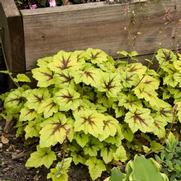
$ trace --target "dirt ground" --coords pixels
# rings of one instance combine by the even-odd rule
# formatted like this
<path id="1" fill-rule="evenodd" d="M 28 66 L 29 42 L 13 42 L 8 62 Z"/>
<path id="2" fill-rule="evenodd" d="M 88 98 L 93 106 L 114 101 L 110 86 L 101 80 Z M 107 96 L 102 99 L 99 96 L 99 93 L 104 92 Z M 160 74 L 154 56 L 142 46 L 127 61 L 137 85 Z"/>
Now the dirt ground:
<path id="1" fill-rule="evenodd" d="M 34 145 L 28 145 L 24 144 L 24 141 L 20 138 L 16 138 L 15 135 L 15 129 L 11 129 L 11 131 L 7 134 L 3 134 L 4 121 L 0 120 L 0 173 L 0 181 L 44 181 L 49 180 L 46 177 L 48 170 L 44 168 L 39 169 L 28 169 L 24 166 L 28 157 L 30 153 L 34 151 L 35 147 Z M 76 166 L 72 166 L 69 172 L 69 181 L 90 181 L 88 171 L 84 166 L 80 165 Z"/>

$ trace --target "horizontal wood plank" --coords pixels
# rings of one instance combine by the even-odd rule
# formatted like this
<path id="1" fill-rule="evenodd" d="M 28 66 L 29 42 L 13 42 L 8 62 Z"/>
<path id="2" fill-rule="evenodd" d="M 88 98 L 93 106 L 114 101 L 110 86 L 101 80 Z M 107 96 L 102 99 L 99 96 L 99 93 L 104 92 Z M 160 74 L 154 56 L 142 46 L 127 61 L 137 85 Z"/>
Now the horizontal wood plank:
<path id="1" fill-rule="evenodd" d="M 40 9 L 34 10 L 23 10 L 21 11 L 23 19 L 25 42 L 26 68 L 28 70 L 32 69 L 35 65 L 36 60 L 41 57 L 53 54 L 62 49 L 67 50 L 85 49 L 89 47 L 102 49 L 115 57 L 117 51 L 121 49 L 128 50 L 135 50 L 142 54 L 150 54 L 160 47 L 175 49 L 181 48 L 181 0 L 149 0 L 145 3 L 119 4 L 109 5 L 101 2 L 99 3 L 94 3 L 78 5 L 70 5 L 62 7 Z"/>
<path id="2" fill-rule="evenodd" d="M 15 4 L 14 0 L 0 0 L 0 26 L 1 30 L 0 34 L 0 38 L 2 42 L 2 47 L 4 50 L 6 61 L 7 69 L 8 69 L 13 72 L 24 72 L 26 71 L 25 66 L 25 60 L 24 41 L 24 33 L 21 15 Z"/>

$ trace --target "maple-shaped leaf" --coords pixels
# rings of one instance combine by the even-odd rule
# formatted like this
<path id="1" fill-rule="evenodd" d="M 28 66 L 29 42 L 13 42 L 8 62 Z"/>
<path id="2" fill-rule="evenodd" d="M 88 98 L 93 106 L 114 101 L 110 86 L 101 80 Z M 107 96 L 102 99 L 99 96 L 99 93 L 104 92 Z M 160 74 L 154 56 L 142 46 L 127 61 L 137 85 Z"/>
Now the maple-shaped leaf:
<path id="1" fill-rule="evenodd" d="M 101 150 L 100 153 L 101 156 L 104 162 L 107 164 L 111 162 L 113 160 L 114 156 L 113 156 L 116 151 L 116 146 L 111 144 L 104 144 L 104 145 Z"/>
<path id="2" fill-rule="evenodd" d="M 127 113 L 126 113 L 124 121 L 128 123 L 129 126 L 133 133 L 134 133 L 139 130 L 145 133 L 145 132 L 149 132 L 153 130 L 151 129 L 154 122 L 154 121 L 150 114 L 150 110 L 145 108 L 141 108 L 139 109 L 131 110 Z"/>
<path id="3" fill-rule="evenodd" d="M 70 156 L 69 158 L 65 158 L 60 162 L 58 162 L 55 168 L 50 169 L 50 173 L 48 173 L 47 178 L 50 179 L 51 177 L 52 181 L 68 181 L 68 171 L 71 165 L 72 159 Z"/>
<path id="4" fill-rule="evenodd" d="M 173 74 L 173 76 L 175 80 L 178 84 L 178 87 L 181 87 L 181 73 L 177 73 L 177 72 Z"/>
<path id="5" fill-rule="evenodd" d="M 51 57 L 44 57 L 37 60 L 37 65 L 40 67 L 47 67 L 49 63 L 53 61 L 53 57 L 49 56 Z"/>
<path id="6" fill-rule="evenodd" d="M 133 133 L 127 124 L 123 124 L 122 127 L 122 133 L 125 139 L 129 141 L 130 143 L 132 141 L 134 137 Z"/>
<path id="7" fill-rule="evenodd" d="M 71 70 L 67 69 L 59 73 L 55 73 L 54 75 L 54 79 L 55 85 L 56 87 L 63 88 L 67 86 L 73 86 L 74 84 L 74 76 L 73 78 L 74 72 Z"/>
<path id="8" fill-rule="evenodd" d="M 34 137 L 39 137 L 39 132 L 41 129 L 40 122 L 41 124 L 42 118 L 36 118 L 35 120 L 31 121 L 29 121 L 24 130 L 25 132 L 25 139 L 31 138 Z"/>
<path id="9" fill-rule="evenodd" d="M 91 136 L 82 132 L 79 132 L 74 134 L 74 138 L 78 144 L 82 147 L 86 146 L 86 145 L 89 141 L 90 137 Z"/>
<path id="10" fill-rule="evenodd" d="M 134 92 L 139 99 L 143 99 L 142 98 L 149 102 L 155 99 L 156 97 L 157 99 L 157 92 L 154 90 L 158 89 L 159 85 L 159 81 L 157 79 L 150 76 L 144 76 L 144 77 L 138 85 L 134 88 Z"/>
<path id="11" fill-rule="evenodd" d="M 28 167 L 33 167 L 37 168 L 43 165 L 47 168 L 49 168 L 52 164 L 55 159 L 56 161 L 56 156 L 54 152 L 49 148 L 40 148 L 38 145 L 37 147 L 37 151 L 33 152 L 30 156 L 30 157 L 27 161 L 25 166 Z"/>
<path id="12" fill-rule="evenodd" d="M 62 144 L 67 138 L 70 139 L 71 139 L 72 135 L 72 130 L 73 132 L 72 125 L 72 120 L 66 118 L 65 115 L 64 115 L 60 113 L 56 113 L 58 114 L 53 114 L 55 115 L 51 118 L 49 118 L 48 122 L 44 125 L 40 132 L 40 147 L 48 147 L 56 145 L 58 143 Z"/>
<path id="13" fill-rule="evenodd" d="M 23 74 L 17 74 L 16 78 L 14 78 L 12 79 L 16 82 L 27 82 L 27 83 L 32 81 L 30 79 L 27 75 Z"/>
<path id="14" fill-rule="evenodd" d="M 136 96 L 140 99 L 144 99 L 151 104 L 155 104 L 153 103 L 156 102 L 158 98 L 157 97 L 157 92 L 155 90 L 151 89 L 150 89 L 144 85 L 142 84 L 140 84 L 133 89 L 133 90 Z"/>
<path id="15" fill-rule="evenodd" d="M 98 91 L 96 97 L 97 95 L 97 103 L 101 104 L 105 107 L 107 108 L 111 108 L 114 103 L 115 99 L 117 100 L 117 96 L 114 100 L 114 98 L 108 98 L 105 93 L 99 92 Z"/>
<path id="16" fill-rule="evenodd" d="M 140 63 L 130 63 L 127 67 L 127 72 L 132 74 L 136 74 L 140 77 L 138 78 L 142 78 L 145 73 L 146 73 L 147 69 L 147 67 Z"/>
<path id="17" fill-rule="evenodd" d="M 107 61 L 108 59 L 108 55 L 103 51 L 99 49 L 95 49 L 89 48 L 85 51 L 84 56 L 86 61 L 91 62 L 94 64 L 97 64 L 98 65 Z"/>
<path id="18" fill-rule="evenodd" d="M 91 85 L 91 86 L 95 87 L 99 84 L 102 71 L 101 73 L 100 69 L 94 67 L 90 64 L 86 64 L 78 71 L 76 71 L 78 72 L 74 74 L 74 76 L 76 84 L 80 83 L 81 82 L 82 82 L 87 85 Z"/>
<path id="19" fill-rule="evenodd" d="M 130 88 L 137 85 L 139 83 L 140 79 L 139 75 L 134 73 L 129 72 L 126 70 L 122 71 L 121 69 L 120 71 L 116 71 L 120 74 L 120 81 L 123 87 L 126 88 Z"/>
<path id="20" fill-rule="evenodd" d="M 43 100 L 40 105 L 38 109 L 38 113 L 42 113 L 44 116 L 44 118 L 47 118 L 52 116 L 53 114 L 58 112 L 59 108 L 57 104 L 53 101 L 53 98 L 48 98 L 50 99 Z"/>
<path id="21" fill-rule="evenodd" d="M 33 78 L 37 80 L 38 81 L 37 86 L 40 87 L 47 87 L 54 84 L 53 76 L 53 72 L 47 67 L 39 67 L 41 68 L 36 68 L 32 69 Z"/>
<path id="22" fill-rule="evenodd" d="M 177 58 L 175 54 L 174 55 L 173 51 L 166 49 L 160 49 L 157 51 L 156 58 L 158 61 L 160 65 L 161 65 L 166 62 L 173 62 L 177 60 Z"/>
<path id="23" fill-rule="evenodd" d="M 121 144 L 121 140 L 124 139 L 123 133 L 122 130 L 122 126 L 120 123 L 117 127 L 117 131 L 115 135 L 114 136 L 110 136 L 106 139 L 103 141 L 110 144 L 119 145 Z"/>
<path id="24" fill-rule="evenodd" d="M 172 105 L 171 107 L 168 103 L 168 106 L 164 106 L 164 103 L 162 107 L 162 104 L 161 107 L 158 109 L 156 110 L 158 111 L 157 114 L 157 116 L 158 114 L 160 118 L 158 119 L 164 120 L 162 121 L 167 122 L 172 123 L 174 118 L 173 111 Z"/>
<path id="25" fill-rule="evenodd" d="M 144 85 L 148 88 L 146 89 L 150 89 L 155 90 L 159 88 L 159 80 L 151 76 L 147 75 L 145 75 L 142 79 L 140 83 L 138 84 L 140 85 Z"/>
<path id="26" fill-rule="evenodd" d="M 177 113 L 178 120 L 181 124 L 181 101 L 177 102 L 176 101 L 175 105 Z"/>
<path id="27" fill-rule="evenodd" d="M 121 117 L 125 115 L 125 108 L 122 106 L 120 106 L 116 103 L 115 102 L 112 106 L 113 110 L 114 108 L 116 118 L 117 118 Z"/>
<path id="28" fill-rule="evenodd" d="M 167 126 L 167 121 L 163 119 L 160 115 L 156 114 L 152 114 L 152 116 L 154 120 L 153 127 L 153 131 L 154 135 L 157 135 L 159 139 L 164 138 L 165 136 L 166 131 L 165 128 L 166 124 Z"/>
<path id="29" fill-rule="evenodd" d="M 90 177 L 93 179 L 91 180 L 95 180 L 100 177 L 101 177 L 103 171 L 106 171 L 106 168 L 103 161 L 99 159 L 98 159 L 95 157 L 90 157 L 86 162 L 85 164 L 88 166 Z"/>
<path id="30" fill-rule="evenodd" d="M 85 50 L 75 50 L 77 51 L 73 51 L 72 54 L 76 57 L 78 62 L 82 64 L 86 63 L 85 62 L 85 56 L 84 58 L 85 54 Z"/>
<path id="31" fill-rule="evenodd" d="M 75 132 L 79 132 L 82 131 L 86 134 L 90 134 L 94 136 L 95 137 L 99 138 L 99 135 L 103 133 L 103 129 L 104 125 L 103 123 L 104 115 L 101 114 L 94 110 L 89 110 L 89 109 L 87 110 L 78 112 L 75 114 L 74 115 L 75 120 L 74 127 Z"/>
<path id="32" fill-rule="evenodd" d="M 99 63 L 98 67 L 102 70 L 106 72 L 115 72 L 116 70 L 116 66 L 115 68 L 116 61 L 110 56 L 109 56 L 106 62 L 100 63 Z"/>
<path id="33" fill-rule="evenodd" d="M 48 66 L 50 69 L 51 70 L 56 73 L 60 73 L 65 70 L 68 69 L 78 69 L 78 68 L 80 64 L 80 63 L 78 64 L 77 56 L 71 52 L 60 51 L 55 55 L 53 56 L 53 60 Z"/>
<path id="34" fill-rule="evenodd" d="M 113 155 L 114 159 L 114 160 L 124 162 L 128 159 L 127 156 L 126 151 L 122 145 L 120 145 L 116 150 Z"/>
<path id="35" fill-rule="evenodd" d="M 175 69 L 180 73 L 181 73 L 181 61 L 179 60 L 175 61 L 173 63 Z"/>
<path id="36" fill-rule="evenodd" d="M 4 101 L 4 108 L 10 112 L 11 113 L 19 113 L 19 112 L 24 104 L 25 103 L 25 99 L 22 95 L 24 91 L 24 89 L 23 88 L 19 88 L 17 89 L 16 89 L 10 92 L 7 96 Z"/>
<path id="37" fill-rule="evenodd" d="M 53 99 L 57 105 L 59 105 L 59 110 L 62 111 L 74 110 L 78 108 L 80 104 L 80 98 L 79 100 L 80 95 L 79 93 L 74 90 L 74 89 L 70 87 L 69 89 L 69 87 L 67 88 L 61 89 L 55 93 L 55 94 Z"/>
<path id="38" fill-rule="evenodd" d="M 142 107 L 142 104 L 140 100 L 135 96 L 131 94 L 130 93 L 126 95 L 126 93 L 120 93 L 119 96 L 118 101 L 119 99 L 119 104 L 117 105 L 122 106 L 123 106 L 127 109 L 129 110 Z"/>
<path id="39" fill-rule="evenodd" d="M 105 117 L 104 115 L 103 122 L 103 133 L 99 135 L 99 138 L 97 138 L 101 141 L 102 141 L 111 136 L 113 136 L 111 137 L 115 136 L 118 130 L 119 124 L 119 122 L 114 118 L 112 116 L 106 115 Z"/>
<path id="40" fill-rule="evenodd" d="M 120 92 L 122 87 L 120 81 L 119 75 L 115 73 L 106 73 L 102 74 L 100 82 L 100 85 L 96 88 L 101 92 L 105 92 L 108 98 L 109 97 L 117 97 L 118 93 Z"/>
<path id="41" fill-rule="evenodd" d="M 97 152 L 102 148 L 102 145 L 99 140 L 98 140 L 93 137 L 91 137 L 93 138 L 89 137 L 90 140 L 87 144 L 83 149 L 85 155 L 93 156 L 97 156 Z"/>
<path id="42" fill-rule="evenodd" d="M 85 164 L 87 158 L 83 151 L 82 147 L 80 147 L 77 143 L 73 141 L 70 146 L 69 148 L 71 152 L 71 156 L 75 165 L 80 164 L 78 163 Z"/>
<path id="43" fill-rule="evenodd" d="M 176 80 L 172 73 L 170 74 L 166 75 L 168 76 L 163 77 L 163 84 L 166 85 L 173 87 L 176 87 L 178 85 L 178 81 Z"/>
<path id="44" fill-rule="evenodd" d="M 50 95 L 49 91 L 45 88 L 41 88 L 37 89 L 30 89 L 24 92 L 24 96 L 26 97 L 28 103 L 27 106 L 28 108 L 37 110 L 41 104 L 43 100 L 49 98 L 50 96 Z"/>
<path id="45" fill-rule="evenodd" d="M 33 110 L 35 109 L 28 108 L 26 105 L 21 109 L 20 114 L 19 121 L 30 121 L 34 119 L 38 116 L 37 111 Z"/>

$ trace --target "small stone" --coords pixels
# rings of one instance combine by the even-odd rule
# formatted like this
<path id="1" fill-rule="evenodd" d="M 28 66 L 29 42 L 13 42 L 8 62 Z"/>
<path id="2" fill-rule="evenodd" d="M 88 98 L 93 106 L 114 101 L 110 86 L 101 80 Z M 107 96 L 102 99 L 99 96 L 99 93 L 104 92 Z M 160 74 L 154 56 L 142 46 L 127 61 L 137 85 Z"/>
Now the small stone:
<path id="1" fill-rule="evenodd" d="M 0 143 L 0 149 L 2 149 L 3 145 L 4 144 Z"/>

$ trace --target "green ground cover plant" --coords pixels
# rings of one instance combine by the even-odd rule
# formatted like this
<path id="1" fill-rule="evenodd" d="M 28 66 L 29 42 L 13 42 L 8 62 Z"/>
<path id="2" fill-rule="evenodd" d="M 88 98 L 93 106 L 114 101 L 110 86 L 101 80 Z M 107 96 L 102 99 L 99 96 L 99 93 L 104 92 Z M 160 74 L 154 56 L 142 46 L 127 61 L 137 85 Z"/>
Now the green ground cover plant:
<path id="1" fill-rule="evenodd" d="M 50 173 L 46 176 L 54 181 L 64 181 L 68 180 L 68 170 L 71 164 L 82 164 L 88 167 L 89 173 L 92 180 L 99 179 L 104 171 L 110 173 L 111 168 L 114 166 L 124 167 L 128 161 L 130 166 L 134 164 L 138 158 L 144 162 L 144 157 L 135 157 L 136 154 L 151 157 L 155 154 L 159 154 L 164 148 L 168 136 L 173 131 L 175 138 L 179 140 L 181 117 L 181 95 L 180 91 L 181 87 L 181 54 L 165 49 L 159 49 L 155 55 L 158 66 L 157 70 L 151 69 L 152 60 L 145 59 L 149 65 L 145 66 L 137 60 L 137 52 L 133 52 L 129 53 L 125 51 L 117 52 L 123 59 L 119 60 L 115 60 L 103 51 L 99 49 L 90 49 L 72 52 L 60 51 L 52 56 L 39 59 L 36 68 L 32 69 L 32 77 L 28 77 L 23 74 L 14 75 L 6 71 L 0 73 L 8 73 L 18 87 L 0 96 L 3 103 L 3 109 L 0 115 L 8 121 L 12 121 L 16 122 L 17 136 L 24 136 L 26 140 L 38 140 L 36 151 L 32 153 L 26 163 L 26 167 L 45 167 L 50 169 Z M 37 81 L 36 87 L 32 88 L 29 84 L 33 78 Z"/>

